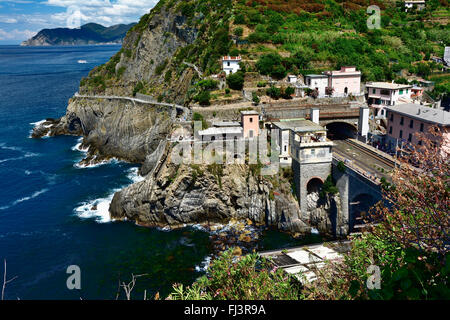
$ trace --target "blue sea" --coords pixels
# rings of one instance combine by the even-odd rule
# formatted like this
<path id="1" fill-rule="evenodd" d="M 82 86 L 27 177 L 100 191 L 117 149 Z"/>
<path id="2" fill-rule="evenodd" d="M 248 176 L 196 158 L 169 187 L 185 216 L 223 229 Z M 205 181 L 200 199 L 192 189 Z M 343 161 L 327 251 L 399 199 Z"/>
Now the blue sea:
<path id="1" fill-rule="evenodd" d="M 80 80 L 94 67 L 104 63 L 119 50 L 120 46 L 38 47 L 0 46 L 0 275 L 3 276 L 3 260 L 7 259 L 7 278 L 18 277 L 6 287 L 6 299 L 116 299 L 119 281 L 129 281 L 132 273 L 147 275 L 140 278 L 132 297 L 141 300 L 145 289 L 149 298 L 158 291 L 164 298 L 174 283 L 189 284 L 204 273 L 204 262 L 212 252 L 209 233 L 197 228 L 189 228 L 173 231 L 139 227 L 130 222 L 110 222 L 107 209 L 114 192 L 138 180 L 137 167 L 121 162 L 113 162 L 94 167 L 82 168 L 75 166 L 85 154 L 76 147 L 80 140 L 75 137 L 57 137 L 31 140 L 30 133 L 34 124 L 47 118 L 58 118 L 64 115 L 68 100 L 78 89 Z M 259 244 L 259 249 L 270 249 L 299 244 L 299 240 L 295 240 L 284 234 L 267 230 Z M 69 265 L 78 265 L 81 271 L 81 290 L 69 290 L 66 285 L 68 276 L 66 272 Z"/>

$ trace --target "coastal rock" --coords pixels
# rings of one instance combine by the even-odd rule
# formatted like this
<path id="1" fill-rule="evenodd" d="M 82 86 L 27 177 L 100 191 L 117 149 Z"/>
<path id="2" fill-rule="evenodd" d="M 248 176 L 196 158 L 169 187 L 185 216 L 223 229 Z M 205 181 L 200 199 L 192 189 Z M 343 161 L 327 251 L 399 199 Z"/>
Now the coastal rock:
<path id="1" fill-rule="evenodd" d="M 121 220 L 127 219 L 136 221 L 139 225 L 177 228 L 188 224 L 209 223 L 227 223 L 231 220 L 250 221 L 259 225 L 267 225 L 276 227 L 283 230 L 295 232 L 306 232 L 309 228 L 300 220 L 299 208 L 292 195 L 281 195 L 274 200 L 268 200 L 270 191 L 273 187 L 269 181 L 256 179 L 246 165 L 231 165 L 223 166 L 220 176 L 216 174 L 216 169 L 211 166 L 200 166 L 194 167 L 187 165 L 176 166 L 169 162 L 162 169 L 160 174 L 156 179 L 150 176 L 145 180 L 135 184 L 115 194 L 110 207 L 111 218 Z"/>
<path id="2" fill-rule="evenodd" d="M 146 168 L 150 170 L 151 163 L 147 161 L 147 157 L 152 155 L 158 148 L 160 142 L 165 140 L 171 129 L 171 121 L 170 116 L 171 108 L 138 103 L 133 101 L 117 99 L 89 99 L 76 97 L 71 99 L 65 116 L 58 120 L 46 122 L 34 129 L 32 136 L 36 138 L 45 135 L 55 136 L 60 135 L 66 135 L 83 136 L 83 148 L 90 148 L 82 164 L 91 164 L 115 158 L 134 163 L 147 163 Z"/>

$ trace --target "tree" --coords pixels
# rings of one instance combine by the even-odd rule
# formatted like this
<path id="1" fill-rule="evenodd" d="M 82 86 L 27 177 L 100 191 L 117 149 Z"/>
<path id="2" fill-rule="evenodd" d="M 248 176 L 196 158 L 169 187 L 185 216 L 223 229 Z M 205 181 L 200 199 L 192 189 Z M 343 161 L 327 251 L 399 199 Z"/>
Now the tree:
<path id="1" fill-rule="evenodd" d="M 238 27 L 234 29 L 234 35 L 237 36 L 241 37 L 243 34 L 243 29 L 242 27 Z"/>
<path id="2" fill-rule="evenodd" d="M 199 104 L 203 106 L 207 106 L 211 104 L 210 103 L 211 96 L 209 91 L 204 91 L 198 94 L 198 95 L 194 97 L 194 101 L 198 102 Z"/>
<path id="3" fill-rule="evenodd" d="M 281 89 L 273 86 L 272 87 L 266 90 L 266 94 L 272 98 L 276 100 L 278 100 L 281 96 Z"/>
<path id="4" fill-rule="evenodd" d="M 376 205 L 366 217 L 366 221 L 370 223 L 362 235 L 353 239 L 351 251 L 344 257 L 344 261 L 327 265 L 314 283 L 306 286 L 305 295 L 312 299 L 450 299 L 449 277 L 450 273 L 449 253 L 450 207 L 450 164 L 448 160 L 450 155 L 448 132 L 432 127 L 428 133 L 418 135 L 422 145 L 417 147 L 411 147 L 407 156 L 401 159 L 401 164 L 395 169 L 391 184 L 383 182 L 383 200 Z M 370 266 L 378 266 L 381 278 L 379 288 L 369 289 L 367 284 L 370 280 L 368 270 Z"/>
<path id="5" fill-rule="evenodd" d="M 401 244 L 405 247 L 413 247 L 422 251 L 437 252 L 443 258 L 448 251 L 450 240 L 448 232 L 450 228 L 450 168 L 448 143 L 450 143 L 441 129 L 437 127 L 430 129 L 428 133 L 417 134 L 418 139 L 423 142 L 421 146 L 411 147 L 409 155 L 404 159 L 400 169 L 395 170 L 393 177 L 393 187 L 384 191 L 384 199 L 387 204 L 381 203 L 377 206 L 375 212 L 378 221 L 383 227 L 383 234 L 379 235 Z M 447 142 L 447 147 L 443 146 Z"/>
<path id="6" fill-rule="evenodd" d="M 277 66 L 281 65 L 282 61 L 282 57 L 279 54 L 275 53 L 270 53 L 268 54 L 262 55 L 259 59 L 256 64 L 256 67 L 259 72 L 264 75 L 272 75 L 273 70 L 274 72 L 274 67 Z"/>
<path id="7" fill-rule="evenodd" d="M 242 72 L 238 72 L 228 76 L 226 80 L 229 87 L 234 90 L 242 90 L 244 85 L 244 76 Z"/>

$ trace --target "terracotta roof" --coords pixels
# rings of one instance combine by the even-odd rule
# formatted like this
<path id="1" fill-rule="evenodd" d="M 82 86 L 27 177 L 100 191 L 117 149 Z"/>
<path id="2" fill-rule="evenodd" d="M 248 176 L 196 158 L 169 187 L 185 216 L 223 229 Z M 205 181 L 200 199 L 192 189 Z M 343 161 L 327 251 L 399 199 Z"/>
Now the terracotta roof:
<path id="1" fill-rule="evenodd" d="M 225 56 L 221 59 L 224 61 L 237 61 L 242 60 L 241 56 Z"/>

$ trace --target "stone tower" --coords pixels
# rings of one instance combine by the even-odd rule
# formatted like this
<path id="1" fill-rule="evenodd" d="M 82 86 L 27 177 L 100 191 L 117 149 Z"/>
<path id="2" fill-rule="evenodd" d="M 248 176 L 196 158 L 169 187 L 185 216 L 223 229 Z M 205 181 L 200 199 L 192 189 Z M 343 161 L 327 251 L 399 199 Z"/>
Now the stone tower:
<path id="1" fill-rule="evenodd" d="M 292 161 L 292 165 L 297 195 L 299 201 L 303 219 L 309 220 L 308 211 L 308 194 L 317 193 L 327 178 L 332 172 L 332 152 L 333 142 L 327 139 L 327 133 L 325 128 L 311 121 L 305 120 L 301 127 L 297 127 L 290 131 L 290 141 Z"/>

